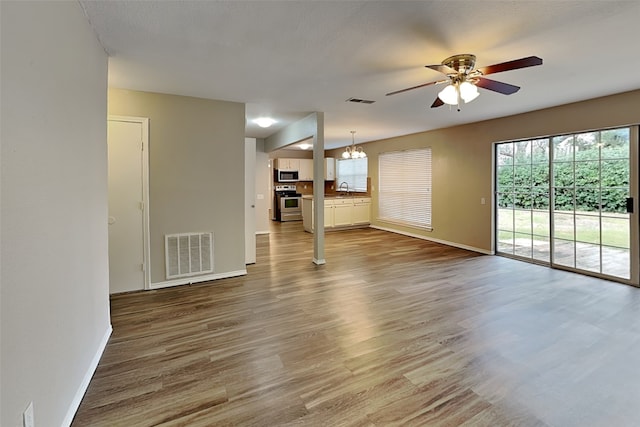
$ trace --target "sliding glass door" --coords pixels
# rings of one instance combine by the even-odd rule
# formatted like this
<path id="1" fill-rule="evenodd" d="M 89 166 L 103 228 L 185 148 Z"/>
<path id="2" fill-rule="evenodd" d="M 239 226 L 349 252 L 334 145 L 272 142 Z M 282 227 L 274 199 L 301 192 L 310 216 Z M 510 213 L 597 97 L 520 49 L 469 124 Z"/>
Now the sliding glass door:
<path id="1" fill-rule="evenodd" d="M 633 199 L 637 200 L 637 127 L 623 128 L 557 136 L 541 139 L 496 144 L 496 249 L 498 253 L 523 258 L 550 265 L 617 279 L 634 284 L 638 284 L 638 271 L 637 214 L 633 214 Z"/>
<path id="2" fill-rule="evenodd" d="M 550 205 L 549 192 L 550 186 L 549 175 L 549 139 L 539 139 L 498 144 L 496 152 L 497 158 L 496 164 L 497 188 L 496 196 L 497 234 L 497 252 L 531 259 L 546 263 L 550 263 Z"/>

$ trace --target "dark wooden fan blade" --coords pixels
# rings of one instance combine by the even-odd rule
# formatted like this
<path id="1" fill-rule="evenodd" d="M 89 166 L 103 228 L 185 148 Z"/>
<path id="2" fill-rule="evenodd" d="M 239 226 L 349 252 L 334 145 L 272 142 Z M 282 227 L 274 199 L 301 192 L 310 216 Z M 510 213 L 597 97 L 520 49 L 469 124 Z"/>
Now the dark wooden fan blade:
<path id="1" fill-rule="evenodd" d="M 475 84 L 479 87 L 493 91 L 503 94 L 508 95 L 512 94 L 518 91 L 520 87 L 513 85 L 497 81 L 484 78 L 479 78 Z"/>
<path id="2" fill-rule="evenodd" d="M 446 65 L 440 64 L 436 64 L 438 65 L 427 65 L 424 67 L 429 68 L 444 74 L 453 74 L 457 73 L 457 71 L 450 67 Z"/>
<path id="3" fill-rule="evenodd" d="M 528 57 L 506 62 L 497 64 L 477 69 L 479 71 L 484 75 L 523 68 L 540 65 L 542 65 L 543 61 L 540 57 L 533 56 Z"/>
<path id="4" fill-rule="evenodd" d="M 431 108 L 436 108 L 441 106 L 445 104 L 444 103 L 439 97 L 436 97 L 436 98 L 432 105 L 431 104 Z"/>
<path id="5" fill-rule="evenodd" d="M 435 81 L 437 82 L 431 82 L 412 87 L 396 91 L 388 93 L 385 95 L 388 96 L 393 95 L 411 90 L 420 88 L 432 85 L 439 83 L 439 82 Z"/>

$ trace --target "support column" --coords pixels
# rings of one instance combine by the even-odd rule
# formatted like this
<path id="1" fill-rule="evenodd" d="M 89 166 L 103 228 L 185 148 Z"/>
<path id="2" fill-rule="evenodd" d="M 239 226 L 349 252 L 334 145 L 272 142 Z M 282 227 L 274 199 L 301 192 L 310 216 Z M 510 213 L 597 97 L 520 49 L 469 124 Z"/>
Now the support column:
<path id="1" fill-rule="evenodd" d="M 313 143 L 313 150 L 314 178 L 313 183 L 314 193 L 313 198 L 314 231 L 314 251 L 313 262 L 318 265 L 325 264 L 324 251 L 324 235 L 325 231 L 324 226 L 324 150 L 324 113 L 316 112 L 316 128 Z"/>

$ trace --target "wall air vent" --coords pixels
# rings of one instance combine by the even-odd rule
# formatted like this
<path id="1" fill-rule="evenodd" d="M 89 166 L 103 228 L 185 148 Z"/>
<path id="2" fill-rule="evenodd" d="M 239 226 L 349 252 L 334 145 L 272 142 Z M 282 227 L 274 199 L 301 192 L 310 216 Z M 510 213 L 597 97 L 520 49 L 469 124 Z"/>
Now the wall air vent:
<path id="1" fill-rule="evenodd" d="M 372 104 L 376 101 L 371 100 L 367 100 L 358 98 L 355 98 L 351 97 L 346 100 L 346 102 L 350 102 L 368 104 Z"/>
<path id="2" fill-rule="evenodd" d="M 196 275 L 213 272 L 213 233 L 209 232 L 201 233 L 189 233 L 165 235 L 165 254 L 166 276 L 169 279 Z"/>

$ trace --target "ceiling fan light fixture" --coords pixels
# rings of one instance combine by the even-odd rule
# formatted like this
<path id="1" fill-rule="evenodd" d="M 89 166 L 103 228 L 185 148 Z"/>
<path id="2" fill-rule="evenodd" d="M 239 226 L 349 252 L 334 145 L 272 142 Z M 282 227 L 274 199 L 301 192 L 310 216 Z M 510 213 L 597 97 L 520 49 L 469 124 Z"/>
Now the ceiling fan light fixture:
<path id="1" fill-rule="evenodd" d="M 446 86 L 443 90 L 439 92 L 438 96 L 445 104 L 454 105 L 458 105 L 459 101 L 458 96 L 458 89 L 455 85 L 451 84 Z"/>
<path id="2" fill-rule="evenodd" d="M 467 81 L 460 83 L 459 88 L 460 96 L 464 101 L 465 103 L 469 103 L 475 99 L 479 96 L 479 91 L 475 85 Z"/>
<path id="3" fill-rule="evenodd" d="M 445 59 L 441 64 L 427 65 L 425 67 L 441 73 L 447 76 L 446 80 L 434 81 L 387 93 L 386 96 L 394 95 L 408 91 L 442 83 L 449 83 L 438 95 L 430 108 L 436 108 L 445 104 L 457 106 L 457 110 L 460 111 L 461 100 L 468 104 L 479 96 L 477 85 L 484 89 L 507 95 L 517 92 L 521 87 L 485 78 L 483 76 L 490 74 L 530 67 L 542 65 L 544 60 L 536 56 L 531 56 L 492 65 L 476 69 L 475 65 L 476 57 L 472 54 L 458 54 Z"/>

